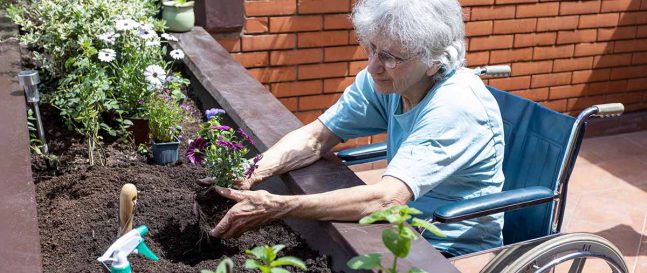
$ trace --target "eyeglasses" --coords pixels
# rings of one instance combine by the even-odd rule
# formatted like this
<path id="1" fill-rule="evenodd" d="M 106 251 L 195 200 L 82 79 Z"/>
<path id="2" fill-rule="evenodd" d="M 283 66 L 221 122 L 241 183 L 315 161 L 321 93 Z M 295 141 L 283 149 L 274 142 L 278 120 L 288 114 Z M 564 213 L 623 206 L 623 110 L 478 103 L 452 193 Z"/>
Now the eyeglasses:
<path id="1" fill-rule="evenodd" d="M 383 50 L 376 52 L 376 48 L 372 43 L 368 46 L 364 45 L 362 46 L 369 58 L 374 57 L 376 53 L 379 60 L 386 68 L 393 69 L 399 64 L 406 62 L 414 58 L 418 54 L 405 59 L 397 57 L 388 52 Z"/>

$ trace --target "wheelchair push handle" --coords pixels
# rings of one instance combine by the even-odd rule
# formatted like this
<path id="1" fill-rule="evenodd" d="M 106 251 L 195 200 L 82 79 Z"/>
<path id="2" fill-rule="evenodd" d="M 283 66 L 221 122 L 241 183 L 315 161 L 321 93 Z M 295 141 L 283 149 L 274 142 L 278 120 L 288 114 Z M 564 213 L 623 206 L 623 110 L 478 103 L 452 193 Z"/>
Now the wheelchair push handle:
<path id="1" fill-rule="evenodd" d="M 476 75 L 481 76 L 483 75 L 495 77 L 506 77 L 510 75 L 511 71 L 511 67 L 507 65 L 496 65 L 494 66 L 487 66 L 474 68 L 473 70 Z"/>
<path id="2" fill-rule="evenodd" d="M 606 104 L 594 105 L 593 107 L 597 108 L 597 113 L 594 114 L 594 116 L 603 117 L 610 117 L 617 116 L 621 115 L 624 111 L 624 105 L 621 103 L 610 103 Z"/>

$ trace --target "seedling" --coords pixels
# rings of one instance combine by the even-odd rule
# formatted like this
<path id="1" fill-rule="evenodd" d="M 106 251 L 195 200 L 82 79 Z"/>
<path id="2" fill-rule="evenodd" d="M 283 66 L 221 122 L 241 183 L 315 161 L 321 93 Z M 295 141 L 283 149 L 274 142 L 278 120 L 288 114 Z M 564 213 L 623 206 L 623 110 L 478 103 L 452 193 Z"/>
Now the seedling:
<path id="1" fill-rule="evenodd" d="M 230 258 L 226 257 L 218 264 L 218 265 L 215 271 L 209 270 L 201 270 L 200 273 L 233 273 L 233 266 L 234 266 L 233 262 Z"/>
<path id="2" fill-rule="evenodd" d="M 371 253 L 364 255 L 357 256 L 348 261 L 347 264 L 350 268 L 358 270 L 362 269 L 364 270 L 379 269 L 383 272 L 392 273 L 398 273 L 397 264 L 399 258 L 405 258 L 409 253 L 411 245 L 411 241 L 418 239 L 417 233 L 404 223 L 411 219 L 411 225 L 415 227 L 420 227 L 425 229 L 440 237 L 445 237 L 437 227 L 431 223 L 421 219 L 412 217 L 411 215 L 418 215 L 423 213 L 419 210 L 406 206 L 394 206 L 381 211 L 374 212 L 374 213 L 360 219 L 359 223 L 365 225 L 380 221 L 387 221 L 394 225 L 390 228 L 383 231 L 382 235 L 382 239 L 386 247 L 394 256 L 393 263 L 390 268 L 382 265 L 382 255 L 377 253 Z M 407 273 L 421 273 L 426 271 L 413 267 Z"/>
<path id="3" fill-rule="evenodd" d="M 288 256 L 278 258 L 278 252 L 282 250 L 285 246 L 280 244 L 271 247 L 269 246 L 260 246 L 256 247 L 251 250 L 247 249 L 245 253 L 253 255 L 256 259 L 247 259 L 245 263 L 245 268 L 250 269 L 256 269 L 264 273 L 289 273 L 286 269 L 282 268 L 282 266 L 292 266 L 303 270 L 307 270 L 305 263 L 296 257 Z"/>

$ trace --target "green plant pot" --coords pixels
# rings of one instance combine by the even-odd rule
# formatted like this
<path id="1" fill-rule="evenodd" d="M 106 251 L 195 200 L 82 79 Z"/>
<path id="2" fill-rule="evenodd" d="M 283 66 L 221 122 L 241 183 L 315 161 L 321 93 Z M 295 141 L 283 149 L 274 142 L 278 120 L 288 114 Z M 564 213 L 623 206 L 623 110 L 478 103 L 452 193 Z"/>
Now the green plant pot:
<path id="1" fill-rule="evenodd" d="M 179 153 L 179 148 L 180 142 L 177 138 L 175 142 L 168 142 L 160 143 L 152 142 L 152 150 L 154 162 L 159 165 L 173 164 L 178 161 Z"/>
<path id="2" fill-rule="evenodd" d="M 178 5 L 173 1 L 164 1 L 163 4 L 162 19 L 166 21 L 166 26 L 169 31 L 176 32 L 186 32 L 190 31 L 193 27 L 195 23 L 195 14 L 193 8 L 194 2 L 188 2 L 182 5 Z"/>

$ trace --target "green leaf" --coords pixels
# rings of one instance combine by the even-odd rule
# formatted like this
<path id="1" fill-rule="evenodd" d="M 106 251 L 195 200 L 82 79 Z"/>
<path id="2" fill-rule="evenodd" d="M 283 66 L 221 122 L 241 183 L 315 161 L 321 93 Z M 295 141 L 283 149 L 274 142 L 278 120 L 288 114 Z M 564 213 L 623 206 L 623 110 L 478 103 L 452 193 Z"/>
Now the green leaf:
<path id="1" fill-rule="evenodd" d="M 277 267 L 276 268 L 272 268 L 270 272 L 273 273 L 289 273 L 289 271 L 283 268 Z"/>
<path id="2" fill-rule="evenodd" d="M 267 259 L 266 252 L 266 250 L 265 252 L 267 246 L 258 246 L 250 250 L 246 250 L 246 253 L 254 255 L 256 258 L 261 260 L 265 260 Z"/>
<path id="3" fill-rule="evenodd" d="M 376 268 L 380 266 L 382 255 L 377 253 L 369 253 L 371 254 L 362 255 L 354 257 L 346 263 L 349 268 L 357 270 L 362 269 L 368 270 Z"/>
<path id="4" fill-rule="evenodd" d="M 216 272 L 209 270 L 201 270 L 200 273 L 216 273 Z"/>
<path id="5" fill-rule="evenodd" d="M 386 210 L 382 210 L 373 213 L 360 219 L 359 223 L 363 225 L 375 223 L 374 222 L 385 220 L 388 213 Z"/>
<path id="6" fill-rule="evenodd" d="M 421 227 L 431 232 L 435 235 L 439 237 L 446 237 L 446 235 L 444 235 L 440 229 L 433 224 L 424 220 L 417 218 L 413 218 L 411 225 L 417 227 Z"/>
<path id="7" fill-rule="evenodd" d="M 418 239 L 417 232 L 406 226 L 404 226 L 401 232 L 401 236 L 404 238 L 411 240 L 415 240 Z"/>
<path id="8" fill-rule="evenodd" d="M 234 266 L 233 262 L 230 258 L 226 257 L 218 265 L 215 273 L 233 273 L 233 266 Z"/>
<path id="9" fill-rule="evenodd" d="M 273 267 L 280 266 L 285 266 L 287 265 L 296 267 L 303 270 L 307 270 L 305 263 L 301 260 L 295 257 L 290 256 L 286 256 L 278 259 L 274 261 L 269 265 Z"/>
<path id="10" fill-rule="evenodd" d="M 427 272 L 421 269 L 415 267 L 411 268 L 408 272 L 409 273 L 427 273 Z"/>
<path id="11" fill-rule="evenodd" d="M 276 258 L 276 253 L 272 247 L 266 246 L 264 247 L 265 255 L 266 259 L 264 261 L 268 264 L 275 260 Z"/>
<path id="12" fill-rule="evenodd" d="M 383 241 L 386 247 L 397 257 L 403 258 L 407 256 L 409 252 L 410 248 L 410 244 L 411 240 L 400 236 L 392 229 L 387 229 L 383 231 L 382 236 Z"/>
<path id="13" fill-rule="evenodd" d="M 422 211 L 419 210 L 415 208 L 411 207 L 405 207 L 406 209 L 406 214 L 411 215 L 417 215 L 422 214 Z"/>
<path id="14" fill-rule="evenodd" d="M 259 261 L 251 259 L 247 259 L 245 262 L 245 268 L 250 269 L 257 269 L 263 267 L 263 266 Z"/>
<path id="15" fill-rule="evenodd" d="M 285 245 L 280 244 L 272 246 L 272 248 L 275 254 L 278 254 L 281 250 L 285 248 Z"/>

